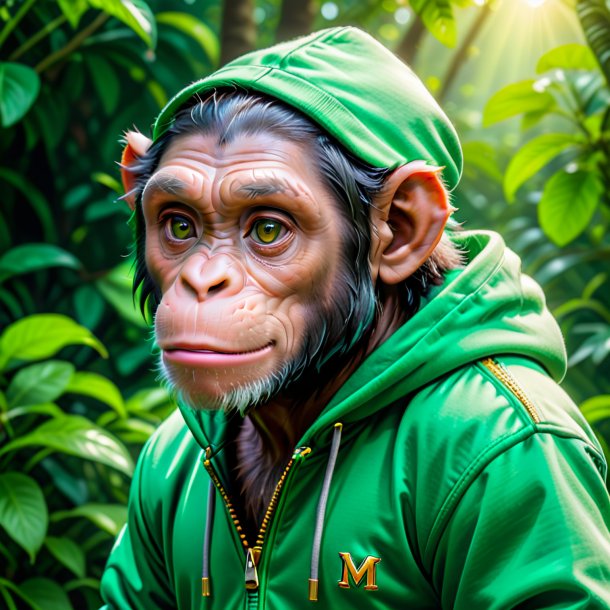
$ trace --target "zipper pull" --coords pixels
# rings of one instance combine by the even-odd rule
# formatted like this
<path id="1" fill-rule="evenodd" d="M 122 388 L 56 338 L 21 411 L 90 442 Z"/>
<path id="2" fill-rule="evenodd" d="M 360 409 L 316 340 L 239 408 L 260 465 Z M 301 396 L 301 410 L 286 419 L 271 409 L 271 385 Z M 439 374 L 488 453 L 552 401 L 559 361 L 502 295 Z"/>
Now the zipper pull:
<path id="1" fill-rule="evenodd" d="M 293 455 L 293 459 L 300 458 L 298 457 L 303 458 L 309 454 L 310 452 L 311 454 L 311 448 L 309 447 L 303 446 L 305 447 L 299 447 L 295 449 Z"/>
<path id="2" fill-rule="evenodd" d="M 257 565 L 260 554 L 260 550 L 257 546 L 252 549 L 248 548 L 247 552 L 245 572 L 245 586 L 247 590 L 254 590 L 258 589 L 259 583 L 257 569 Z"/>

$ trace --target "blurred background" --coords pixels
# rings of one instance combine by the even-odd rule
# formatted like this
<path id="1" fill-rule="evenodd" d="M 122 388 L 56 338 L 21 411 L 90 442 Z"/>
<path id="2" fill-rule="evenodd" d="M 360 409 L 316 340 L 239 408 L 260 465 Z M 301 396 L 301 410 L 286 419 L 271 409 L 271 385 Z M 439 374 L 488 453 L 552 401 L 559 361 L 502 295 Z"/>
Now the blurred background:
<path id="1" fill-rule="evenodd" d="M 112 542 L 124 521 L 130 479 L 139 448 L 174 406 L 155 380 L 150 330 L 132 301 L 130 273 L 132 262 L 127 206 L 115 200 L 121 195 L 118 167 L 121 133 L 135 126 L 147 134 L 154 116 L 176 91 L 241 53 L 325 27 L 350 24 L 364 28 L 414 67 L 457 126 L 465 151 L 465 175 L 453 199 L 465 229 L 485 228 L 499 231 L 522 258 L 524 270 L 543 286 L 549 305 L 562 327 L 571 359 L 565 385 L 597 432 L 607 454 L 610 441 L 610 198 L 610 9 L 606 0 L 36 0 L 3 0 L 0 4 L 0 510 L 0 608 L 83 609 L 99 607 L 99 579 Z"/>

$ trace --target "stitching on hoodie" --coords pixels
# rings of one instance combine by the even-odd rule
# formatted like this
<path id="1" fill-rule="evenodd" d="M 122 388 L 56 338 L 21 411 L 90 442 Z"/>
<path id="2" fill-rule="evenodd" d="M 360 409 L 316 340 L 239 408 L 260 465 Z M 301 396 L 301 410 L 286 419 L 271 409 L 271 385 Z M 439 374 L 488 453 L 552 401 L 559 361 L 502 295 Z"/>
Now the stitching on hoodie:
<path id="1" fill-rule="evenodd" d="M 532 436 L 535 430 L 532 426 L 515 432 L 506 433 L 498 438 L 486 447 L 468 466 L 451 489 L 442 504 L 430 533 L 423 556 L 428 556 L 431 541 L 435 538 L 439 540 L 446 526 L 446 517 L 452 513 L 463 495 L 462 490 L 469 487 L 473 480 L 497 457 L 520 442 Z M 471 478 L 472 474 L 476 475 Z"/>
<path id="2" fill-rule="evenodd" d="M 435 562 L 438 546 L 451 518 L 465 494 L 481 473 L 498 458 L 523 442 L 537 435 L 548 435 L 553 437 L 578 441 L 589 446 L 581 437 L 565 430 L 558 431 L 546 427 L 542 430 L 536 426 L 531 425 L 516 432 L 503 435 L 489 445 L 471 462 L 451 489 L 444 500 L 429 534 L 424 553 L 424 563 L 430 566 Z"/>
<path id="3" fill-rule="evenodd" d="M 318 36 L 299 45 L 293 49 L 287 54 L 282 56 L 280 63 L 278 67 L 281 66 L 284 61 L 292 55 L 297 52 L 304 48 L 311 46 L 315 43 L 324 38 L 327 38 L 328 40 L 332 40 L 340 34 L 343 34 L 346 30 L 350 29 L 350 26 L 343 26 L 340 30 L 333 33 L 330 37 L 328 36 L 329 32 L 327 30 L 323 30 Z"/>

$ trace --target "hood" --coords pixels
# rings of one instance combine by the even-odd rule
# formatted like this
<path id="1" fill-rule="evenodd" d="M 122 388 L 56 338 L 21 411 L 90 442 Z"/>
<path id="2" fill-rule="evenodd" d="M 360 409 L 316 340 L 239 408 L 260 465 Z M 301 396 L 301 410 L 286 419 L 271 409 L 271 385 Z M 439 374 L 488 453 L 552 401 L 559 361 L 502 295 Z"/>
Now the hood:
<path id="1" fill-rule="evenodd" d="M 340 389 L 301 440 L 300 445 L 309 445 L 314 437 L 332 428 L 337 421 L 347 423 L 363 419 L 459 367 L 486 357 L 498 354 L 524 356 L 536 362 L 559 382 L 567 370 L 565 347 L 559 327 L 546 307 L 542 290 L 529 276 L 521 274 L 519 258 L 505 245 L 498 233 L 482 232 L 451 233 L 451 238 L 466 255 L 466 264 L 464 268 L 449 272 L 442 286 L 436 288 L 418 312 L 367 358 Z M 184 418 L 201 447 L 212 447 L 213 454 L 220 449 L 228 419 L 225 413 L 198 411 L 181 406 Z"/>
<path id="2" fill-rule="evenodd" d="M 162 110 L 153 127 L 153 139 L 159 138 L 171 124 L 176 113 L 194 96 L 219 87 L 237 87 L 262 93 L 276 98 L 297 109 L 317 123 L 355 155 L 374 166 L 392 169 L 414 160 L 423 160 L 444 168 L 443 177 L 450 191 L 457 185 L 462 171 L 462 153 L 456 132 L 445 114 L 417 76 L 401 61 L 371 36 L 356 28 L 342 27 L 329 29 L 245 55 L 229 63 L 211 75 L 184 88 Z"/>

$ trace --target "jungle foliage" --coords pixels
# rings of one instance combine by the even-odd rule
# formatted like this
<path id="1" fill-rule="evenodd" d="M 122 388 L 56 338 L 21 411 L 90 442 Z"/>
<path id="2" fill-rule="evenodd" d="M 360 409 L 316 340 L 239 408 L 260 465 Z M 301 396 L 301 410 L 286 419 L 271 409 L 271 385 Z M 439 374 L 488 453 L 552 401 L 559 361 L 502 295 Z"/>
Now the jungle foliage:
<path id="1" fill-rule="evenodd" d="M 143 130 L 173 93 L 239 53 L 331 24 L 355 24 L 369 30 L 406 59 L 416 63 L 421 46 L 429 35 L 455 50 L 436 91 L 440 100 L 451 99 L 453 84 L 480 32 L 494 17 L 495 4 L 465 0 L 347 0 L 324 2 L 288 0 L 240 1 L 124 0 L 8 0 L 0 11 L 0 398 L 0 606 L 52 610 L 99 607 L 99 579 L 113 539 L 124 522 L 130 477 L 139 448 L 174 405 L 155 381 L 153 348 L 147 326 L 132 302 L 130 239 L 127 207 L 116 201 L 121 193 L 115 161 L 120 155 L 119 135 L 135 124 Z M 489 92 L 481 129 L 474 130 L 465 117 L 470 108 L 457 105 L 453 117 L 465 142 L 466 172 L 455 199 L 466 226 L 498 229 L 523 258 L 524 266 L 542 285 L 565 334 L 571 356 L 567 385 L 608 450 L 610 442 L 610 312 L 608 224 L 610 217 L 610 11 L 606 0 L 566 1 L 583 27 L 583 44 L 561 45 L 531 63 L 531 78 Z M 504 143 L 493 128 L 520 117 L 518 143 Z M 466 28 L 458 17 L 467 10 L 474 14 Z"/>

